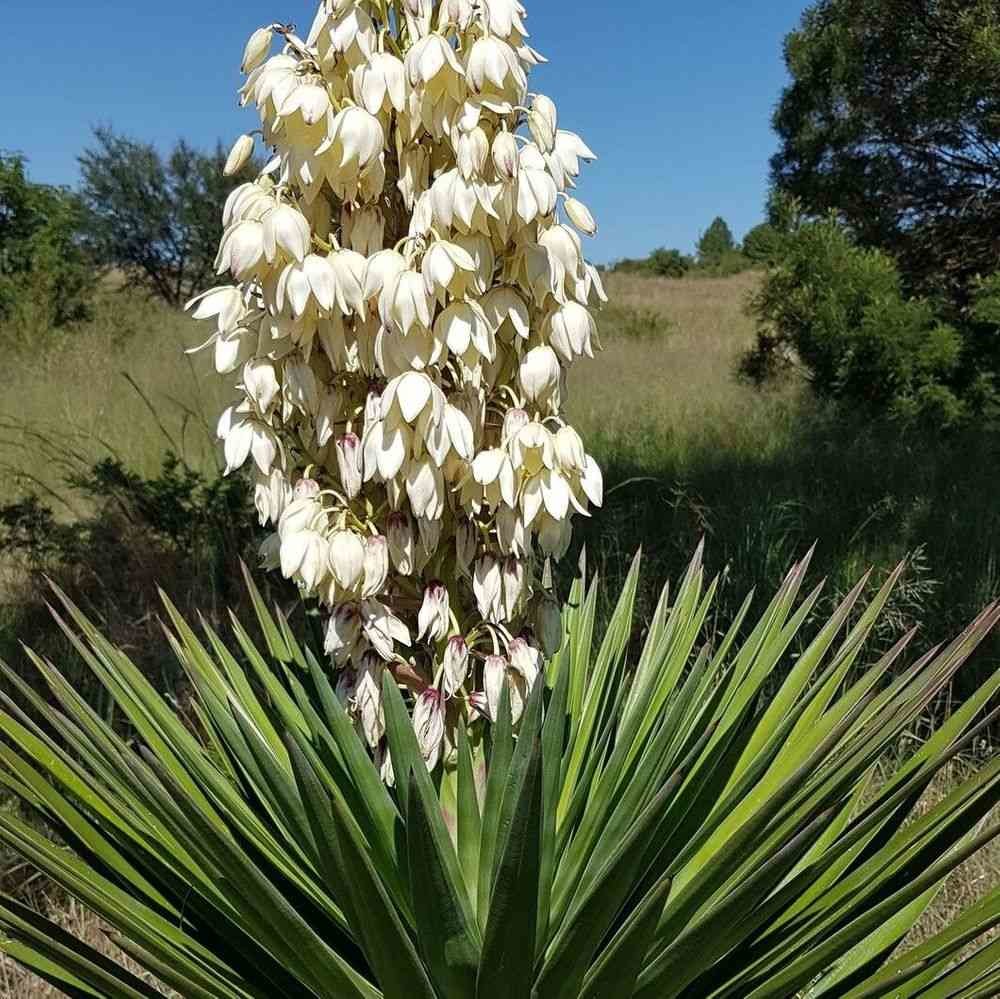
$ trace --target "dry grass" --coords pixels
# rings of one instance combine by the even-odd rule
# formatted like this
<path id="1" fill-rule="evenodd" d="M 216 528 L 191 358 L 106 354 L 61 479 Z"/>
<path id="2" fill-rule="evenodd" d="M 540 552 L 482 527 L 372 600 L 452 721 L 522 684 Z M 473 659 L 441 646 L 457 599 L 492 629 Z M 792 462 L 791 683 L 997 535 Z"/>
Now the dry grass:
<path id="1" fill-rule="evenodd" d="M 761 412 L 761 395 L 733 378 L 738 355 L 753 341 L 753 324 L 744 313 L 745 301 L 760 279 L 756 273 L 748 273 L 729 279 L 673 280 L 617 275 L 608 276 L 607 289 L 612 302 L 598 319 L 605 350 L 597 362 L 581 361 L 571 375 L 569 410 L 571 418 L 584 435 L 596 431 L 626 434 L 651 423 L 671 428 L 685 436 L 695 436 L 708 424 L 739 424 Z M 654 317 L 660 317 L 660 332 L 654 330 Z"/>
<path id="2" fill-rule="evenodd" d="M 71 330 L 51 333 L 29 353 L 23 348 L 10 362 L 15 377 L 8 376 L 0 406 L 0 501 L 33 487 L 62 491 L 65 474 L 106 456 L 116 457 L 138 473 L 151 474 L 158 470 L 164 450 L 171 449 L 198 470 L 217 468 L 217 453 L 213 436 L 214 423 L 229 391 L 214 371 L 207 353 L 191 357 L 183 352 L 205 336 L 205 327 L 136 293 L 109 292 L 99 297 L 92 320 Z"/>

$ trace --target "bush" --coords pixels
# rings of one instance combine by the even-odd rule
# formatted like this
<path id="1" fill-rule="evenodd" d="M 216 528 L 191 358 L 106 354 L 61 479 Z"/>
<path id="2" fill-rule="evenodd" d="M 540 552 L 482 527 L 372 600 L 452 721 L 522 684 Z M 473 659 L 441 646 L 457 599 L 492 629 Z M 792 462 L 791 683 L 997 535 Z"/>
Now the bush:
<path id="1" fill-rule="evenodd" d="M 755 348 L 743 359 L 742 372 L 759 383 L 788 367 L 801 367 L 818 395 L 872 411 L 884 411 L 909 420 L 925 419 L 936 425 L 952 425 L 969 416 L 993 412 L 995 398 L 990 379 L 982 380 L 969 340 L 975 331 L 944 321 L 934 300 L 906 297 L 897 264 L 885 253 L 856 246 L 847 231 L 832 218 L 800 222 L 792 233 L 782 238 L 782 253 L 749 306 L 760 327 Z M 989 282 L 982 287 L 979 322 L 989 322 L 996 285 Z M 995 350 L 994 343 L 983 338 L 983 350 Z"/>
<path id="2" fill-rule="evenodd" d="M 29 342 L 52 327 L 61 327 L 86 316 L 96 281 L 96 273 L 78 238 L 82 209 L 79 200 L 67 190 L 33 182 L 28 178 L 24 157 L 0 154 L 0 319 L 9 331 L 8 341 Z"/>
<path id="3" fill-rule="evenodd" d="M 782 233 L 776 226 L 768 222 L 764 222 L 754 227 L 745 235 L 742 245 L 742 253 L 752 265 L 764 265 L 774 263 L 779 259 L 782 248 Z"/>
<path id="4" fill-rule="evenodd" d="M 192 683 L 195 710 L 190 717 L 169 704 L 67 599 L 62 607 L 87 664 L 134 728 L 129 739 L 84 706 L 54 668 L 37 663 L 59 706 L 51 731 L 10 707 L 0 712 L 0 727 L 15 746 L 1 751 L 10 786 L 74 846 L 71 853 L 13 815 L 0 813 L 0 840 L 97 913 L 136 963 L 180 995 L 523 999 L 786 996 L 994 995 L 1000 979 L 995 945 L 969 952 L 968 943 L 1000 924 L 1000 896 L 995 892 L 915 949 L 893 954 L 946 876 L 999 833 L 982 822 L 1000 799 L 1000 767 L 971 775 L 913 821 L 906 821 L 924 789 L 978 734 L 977 717 L 1000 683 L 996 676 L 882 781 L 872 779 L 886 748 L 895 744 L 1000 616 L 993 606 L 952 643 L 884 686 L 883 675 L 902 644 L 849 684 L 845 680 L 892 589 L 890 580 L 852 627 L 846 624 L 860 591 L 854 590 L 784 672 L 781 667 L 817 593 L 798 599 L 806 566 L 796 565 L 745 642 L 734 631 L 698 649 L 715 591 L 696 557 L 676 593 L 664 593 L 633 669 L 625 668 L 639 567 L 633 566 L 607 630 L 595 635 L 596 589 L 578 579 L 563 617 L 563 645 L 513 727 L 506 684 L 489 737 L 475 723 L 429 774 L 397 683 L 387 669 L 381 681 L 394 786 L 386 787 L 317 656 L 251 591 L 266 644 L 256 645 L 237 624 L 238 659 L 210 627 L 201 640 L 169 603 L 171 649 Z M 156 996 L 154 988 L 15 899 L 1 898 L 2 949 L 58 987 L 81 995 Z M 773 696 L 765 697 L 774 675 L 786 676 Z"/>

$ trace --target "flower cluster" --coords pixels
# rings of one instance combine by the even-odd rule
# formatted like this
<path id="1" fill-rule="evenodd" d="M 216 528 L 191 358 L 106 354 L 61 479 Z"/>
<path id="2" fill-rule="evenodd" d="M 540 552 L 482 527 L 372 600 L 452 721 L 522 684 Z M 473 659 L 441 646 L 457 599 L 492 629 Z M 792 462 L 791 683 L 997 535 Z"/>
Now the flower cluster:
<path id="1" fill-rule="evenodd" d="M 570 192 L 590 151 L 577 134 L 561 129 L 552 100 L 528 91 L 528 72 L 543 58 L 528 45 L 522 4 L 505 0 L 324 0 L 305 40 L 281 24 L 259 29 L 245 46 L 242 102 L 258 109 L 262 142 L 274 152 L 258 180 L 237 188 L 228 199 L 216 269 L 234 280 L 193 300 L 194 316 L 216 322 L 211 344 L 219 373 L 239 373 L 239 397 L 218 422 L 229 471 L 250 465 L 261 524 L 274 525 L 261 557 L 329 609 L 326 649 L 339 672 L 338 687 L 374 752 L 384 740 L 381 677 L 386 668 L 415 693 L 413 722 L 429 767 L 447 751 L 455 722 L 494 715 L 506 684 L 515 714 L 562 634 L 550 563 L 568 550 L 571 518 L 602 502 L 602 473 L 562 415 L 568 366 L 598 346 L 591 308 L 605 300 L 598 272 L 583 257 L 580 234 L 595 234 L 594 218 Z M 256 139 L 246 134 L 233 147 L 226 170 L 236 172 L 251 158 Z"/>

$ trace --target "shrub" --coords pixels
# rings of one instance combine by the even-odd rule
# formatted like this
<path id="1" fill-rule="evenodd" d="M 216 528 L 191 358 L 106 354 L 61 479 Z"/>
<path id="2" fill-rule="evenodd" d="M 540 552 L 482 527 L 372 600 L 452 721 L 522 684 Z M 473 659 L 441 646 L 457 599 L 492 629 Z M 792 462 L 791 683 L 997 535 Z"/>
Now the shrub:
<path id="1" fill-rule="evenodd" d="M 754 227 L 745 235 L 742 245 L 742 254 L 753 264 L 758 265 L 775 263 L 780 258 L 782 246 L 782 233 L 776 226 L 768 222 L 764 222 Z"/>
<path id="2" fill-rule="evenodd" d="M 732 232 L 725 220 L 720 217 L 716 217 L 699 239 L 697 247 L 698 260 L 701 265 L 716 265 L 726 255 L 737 249 Z"/>
<path id="3" fill-rule="evenodd" d="M 885 673 L 907 644 L 901 641 L 854 682 L 844 683 L 892 589 L 893 579 L 844 633 L 860 589 L 852 591 L 786 671 L 780 668 L 819 591 L 798 599 L 805 566 L 795 566 L 745 641 L 733 630 L 698 649 L 715 591 L 695 558 L 675 595 L 664 592 L 633 669 L 626 662 L 639 566 L 633 566 L 607 630 L 595 635 L 596 588 L 576 583 L 563 619 L 564 641 L 513 729 L 506 687 L 494 728 L 471 727 L 429 774 L 399 688 L 387 673 L 382 685 L 394 789 L 384 785 L 320 661 L 253 592 L 266 645 L 258 649 L 237 623 L 238 659 L 210 627 L 200 640 L 169 604 L 171 646 L 193 686 L 195 725 L 162 700 L 138 670 L 64 598 L 65 626 L 135 732 L 128 740 L 89 710 L 51 664 L 36 660 L 58 706 L 43 727 L 12 707 L 0 712 L 1 755 L 9 786 L 74 845 L 70 854 L 15 816 L 0 812 L 0 839 L 105 919 L 128 956 L 180 995 L 523 999 L 840 996 L 993 995 L 1000 984 L 996 946 L 968 952 L 967 943 L 1000 923 L 999 890 L 913 950 L 893 953 L 945 877 L 1000 831 L 982 822 L 1000 798 L 1000 764 L 972 775 L 912 822 L 905 820 L 934 775 L 977 737 L 976 716 L 1000 687 L 998 673 L 882 782 L 872 783 L 874 769 L 1000 616 L 994 605 L 953 642 L 886 683 Z M 153 996 L 154 989 L 17 901 L 0 900 L 4 950 L 57 986 L 77 995 Z M 772 696 L 762 696 L 775 674 L 787 677 Z M 8 673 L 12 685 L 37 704 L 30 690 Z"/>
<path id="4" fill-rule="evenodd" d="M 81 245 L 78 232 L 82 213 L 79 201 L 72 193 L 63 189 L 33 182 L 28 177 L 24 157 L 0 154 L 0 320 L 8 329 L 8 341 L 27 343 L 53 327 L 60 327 L 85 317 L 96 281 L 96 273 Z"/>
<path id="5" fill-rule="evenodd" d="M 801 222 L 791 234 L 782 237 L 782 254 L 749 306 L 760 326 L 756 347 L 743 361 L 742 372 L 760 383 L 784 367 L 801 367 L 817 394 L 873 411 L 885 411 L 908 419 L 925 418 L 936 425 L 952 425 L 975 411 L 981 413 L 992 406 L 993 390 L 972 373 L 967 330 L 942 320 L 932 300 L 906 297 L 897 265 L 884 253 L 859 247 L 833 218 Z M 989 317 L 989 284 L 983 290 L 983 318 Z"/>

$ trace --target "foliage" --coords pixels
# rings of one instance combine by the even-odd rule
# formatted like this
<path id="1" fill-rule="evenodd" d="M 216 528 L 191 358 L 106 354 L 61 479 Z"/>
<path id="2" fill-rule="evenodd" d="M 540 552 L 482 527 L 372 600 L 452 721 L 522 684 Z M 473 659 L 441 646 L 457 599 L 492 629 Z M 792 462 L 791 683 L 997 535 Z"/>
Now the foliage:
<path id="1" fill-rule="evenodd" d="M 661 247 L 652 251 L 647 257 L 639 259 L 626 258 L 617 262 L 613 268 L 615 272 L 642 274 L 661 277 L 678 278 L 685 276 L 693 266 L 694 260 L 679 250 Z"/>
<path id="2" fill-rule="evenodd" d="M 33 182 L 28 177 L 24 157 L 14 154 L 0 154 L 0 321 L 5 322 L 18 338 L 26 340 L 51 327 L 60 327 L 85 317 L 96 280 L 96 274 L 77 236 L 82 211 L 78 199 L 67 190 Z"/>
<path id="3" fill-rule="evenodd" d="M 783 145 L 771 163 L 775 186 L 800 198 L 806 210 L 817 216 L 835 210 L 855 231 L 862 244 L 883 249 L 898 259 L 907 285 L 920 292 L 939 290 L 962 305 L 972 277 L 997 270 L 1000 224 L 1000 103 L 996 83 L 1000 70 L 1000 8 L 994 0 L 819 0 L 805 12 L 800 27 L 785 39 L 785 59 L 793 81 L 783 94 L 773 120 Z"/>
<path id="4" fill-rule="evenodd" d="M 700 237 L 697 246 L 698 261 L 703 265 L 711 265 L 716 264 L 726 255 L 737 249 L 733 234 L 725 220 L 720 217 L 716 217 Z"/>
<path id="5" fill-rule="evenodd" d="M 87 210 L 84 231 L 99 261 L 120 271 L 131 285 L 145 287 L 173 306 L 181 305 L 195 290 L 204 286 L 213 277 L 216 252 L 221 233 L 220 210 L 230 191 L 249 176 L 255 166 L 251 164 L 232 178 L 223 175 L 226 153 L 220 148 L 204 154 L 180 140 L 165 157 L 152 145 L 117 134 L 108 126 L 95 129 L 95 145 L 80 156 L 82 183 L 81 195 Z"/>
<path id="6" fill-rule="evenodd" d="M 753 264 L 764 265 L 776 262 L 780 256 L 782 247 L 782 232 L 773 224 L 769 222 L 762 222 L 748 231 L 743 240 L 741 249 L 744 256 Z"/>
<path id="7" fill-rule="evenodd" d="M 908 420 L 924 419 L 937 426 L 954 424 L 970 415 L 993 415 L 997 399 L 990 372 L 996 369 L 997 352 L 995 330 L 987 329 L 996 284 L 986 282 L 976 294 L 980 312 L 961 326 L 943 320 L 936 301 L 907 296 L 897 264 L 882 251 L 860 247 L 833 217 L 800 223 L 794 232 L 783 237 L 780 257 L 751 301 L 751 311 L 760 324 L 756 346 L 743 360 L 742 371 L 759 383 L 783 368 L 801 366 L 817 394 L 872 411 L 885 411 Z"/>
<path id="8" fill-rule="evenodd" d="M 255 552 L 254 517 L 245 482 L 240 477 L 207 479 L 167 453 L 158 474 L 146 477 L 124 467 L 118 460 L 107 459 L 68 476 L 64 489 L 85 512 L 72 520 L 61 519 L 52 507 L 56 496 L 46 502 L 35 491 L 0 506 L 0 555 L 7 570 L 17 567 L 24 581 L 6 597 L 0 647 L 13 654 L 20 642 L 31 640 L 47 655 L 65 651 L 49 626 L 39 574 L 56 579 L 123 644 L 146 643 L 157 631 L 150 600 L 155 582 L 166 586 L 187 609 L 196 606 L 211 618 L 241 599 L 241 590 L 233 585 L 240 559 Z M 158 670 L 164 663 L 143 659 L 143 666 Z"/>
<path id="9" fill-rule="evenodd" d="M 168 602 L 170 642 L 192 685 L 194 725 L 158 695 L 137 669 L 64 597 L 61 623 L 134 730 L 129 740 L 89 710 L 52 664 L 35 659 L 57 705 L 41 726 L 8 701 L 0 719 L 4 781 L 74 845 L 71 854 L 16 817 L 0 813 L 0 839 L 107 920 L 126 953 L 184 996 L 462 997 L 773 997 L 986 996 L 1000 985 L 1000 947 L 994 942 L 969 955 L 965 944 L 1000 923 L 1000 888 L 917 949 L 892 954 L 948 873 L 1000 832 L 980 824 L 1000 798 L 1000 760 L 993 760 L 915 821 L 903 821 L 936 773 L 977 736 L 977 717 L 1000 687 L 998 673 L 881 784 L 870 785 L 874 768 L 1000 617 L 994 605 L 957 639 L 886 684 L 885 673 L 906 648 L 904 640 L 851 683 L 845 682 L 893 587 L 891 578 L 851 627 L 846 624 L 861 588 L 853 590 L 795 660 L 773 697 L 761 697 L 820 593 L 799 597 L 806 564 L 796 564 L 745 642 L 732 629 L 713 646 L 697 647 L 715 592 L 696 556 L 675 595 L 664 592 L 633 669 L 625 668 L 639 568 L 634 565 L 602 639 L 595 634 L 596 587 L 577 582 L 564 618 L 564 643 L 512 732 L 507 693 L 489 738 L 462 730 L 447 766 L 428 774 L 398 686 L 386 675 L 383 692 L 395 790 L 386 789 L 319 662 L 253 594 L 266 645 L 258 648 L 234 620 L 239 660 L 210 627 L 201 641 Z M 12 898 L 0 902 L 5 951 L 73 995 L 154 997 L 153 988 Z M 8 681 L 29 704 L 42 707 L 31 690 L 8 671 Z"/>

